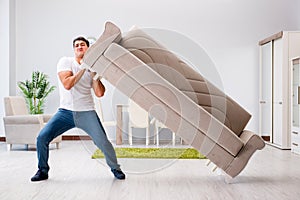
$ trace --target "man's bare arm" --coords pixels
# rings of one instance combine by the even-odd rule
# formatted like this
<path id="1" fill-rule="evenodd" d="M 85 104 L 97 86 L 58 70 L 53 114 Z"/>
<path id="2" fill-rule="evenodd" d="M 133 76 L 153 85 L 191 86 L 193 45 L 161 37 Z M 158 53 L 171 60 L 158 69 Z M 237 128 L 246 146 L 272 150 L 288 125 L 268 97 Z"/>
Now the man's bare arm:
<path id="1" fill-rule="evenodd" d="M 105 87 L 101 81 L 100 79 L 95 80 L 93 79 L 92 87 L 93 87 L 94 92 L 97 97 L 102 97 L 104 95 L 105 91 Z M 91 72 L 92 79 L 94 77 L 96 73 L 95 72 Z"/>
<path id="2" fill-rule="evenodd" d="M 75 74 L 74 75 L 72 71 L 63 71 L 58 73 L 59 78 L 63 85 L 65 89 L 70 90 L 81 78 L 85 71 L 85 69 L 83 69 L 79 71 Z"/>

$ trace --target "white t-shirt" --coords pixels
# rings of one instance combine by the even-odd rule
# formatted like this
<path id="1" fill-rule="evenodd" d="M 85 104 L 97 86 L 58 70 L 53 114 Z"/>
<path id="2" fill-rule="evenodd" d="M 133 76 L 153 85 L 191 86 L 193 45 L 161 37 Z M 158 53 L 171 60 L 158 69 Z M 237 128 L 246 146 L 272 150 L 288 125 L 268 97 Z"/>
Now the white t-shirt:
<path id="1" fill-rule="evenodd" d="M 92 88 L 92 79 L 89 72 L 85 70 L 85 72 L 81 78 L 70 90 L 66 90 L 58 77 L 59 82 L 58 80 L 60 99 L 60 108 L 69 109 L 67 110 L 76 111 L 86 111 L 93 110 L 95 109 L 94 104 L 91 88 Z M 76 61 L 74 57 L 62 57 L 59 61 L 57 65 L 57 73 L 61 72 L 62 71 L 72 71 L 73 73 L 74 74 L 81 70 L 80 68 L 80 64 Z"/>

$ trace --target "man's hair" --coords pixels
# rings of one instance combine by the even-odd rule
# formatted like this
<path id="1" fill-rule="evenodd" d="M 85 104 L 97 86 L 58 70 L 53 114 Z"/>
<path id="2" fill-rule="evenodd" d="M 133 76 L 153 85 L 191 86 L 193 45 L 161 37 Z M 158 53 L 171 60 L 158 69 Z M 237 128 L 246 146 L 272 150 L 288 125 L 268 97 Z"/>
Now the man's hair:
<path id="1" fill-rule="evenodd" d="M 89 48 L 89 41 L 84 37 L 80 36 L 76 38 L 73 40 L 73 48 L 74 46 L 76 41 L 84 41 Z"/>

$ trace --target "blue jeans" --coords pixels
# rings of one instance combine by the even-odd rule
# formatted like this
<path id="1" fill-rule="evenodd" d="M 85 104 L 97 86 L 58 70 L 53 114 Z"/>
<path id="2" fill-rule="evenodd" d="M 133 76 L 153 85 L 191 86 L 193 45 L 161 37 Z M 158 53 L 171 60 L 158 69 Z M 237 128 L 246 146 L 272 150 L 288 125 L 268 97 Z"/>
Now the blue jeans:
<path id="1" fill-rule="evenodd" d="M 60 108 L 57 113 L 53 116 L 39 134 L 37 138 L 37 145 L 38 167 L 39 169 L 47 174 L 50 168 L 48 164 L 49 154 L 49 145 L 52 140 L 56 137 L 71 129 L 76 127 L 81 129 L 87 133 L 92 139 L 95 145 L 103 152 L 105 156 L 106 162 L 111 169 L 120 169 L 120 166 L 117 162 L 116 154 L 112 145 L 108 139 L 106 135 L 105 131 L 95 111 L 72 111 Z"/>

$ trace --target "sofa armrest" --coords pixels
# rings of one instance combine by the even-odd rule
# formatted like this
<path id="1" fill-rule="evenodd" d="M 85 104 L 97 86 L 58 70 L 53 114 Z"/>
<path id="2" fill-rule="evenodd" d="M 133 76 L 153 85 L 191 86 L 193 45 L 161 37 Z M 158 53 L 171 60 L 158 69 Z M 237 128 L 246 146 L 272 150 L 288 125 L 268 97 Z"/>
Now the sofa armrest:
<path id="1" fill-rule="evenodd" d="M 43 119 L 43 123 L 47 123 L 52 117 L 54 115 L 50 114 L 43 114 L 41 115 Z"/>
<path id="2" fill-rule="evenodd" d="M 240 139 L 244 142 L 244 146 L 243 147 L 239 153 L 230 164 L 226 170 L 225 168 L 225 172 L 232 177 L 234 177 L 240 173 L 244 168 L 253 154 L 254 154 L 256 150 L 260 150 L 264 148 L 265 144 L 265 143 L 261 137 L 254 133 L 250 131 L 244 130 L 240 136 Z"/>
<path id="3" fill-rule="evenodd" d="M 117 26 L 110 22 L 106 22 L 105 27 L 105 29 L 103 33 L 95 43 L 96 44 L 91 45 L 91 46 L 84 55 L 82 67 L 89 69 L 98 59 L 108 47 L 111 43 L 115 42 L 118 43 L 121 39 L 121 32 L 119 28 Z"/>
<path id="4" fill-rule="evenodd" d="M 257 147 L 260 151 L 265 145 L 265 144 L 264 140 L 261 137 L 254 133 L 250 131 L 246 130 L 244 130 L 240 136 L 240 139 L 244 142 L 242 143 L 247 144 L 249 140 L 253 137 L 255 138 L 257 146 Z"/>
<path id="5" fill-rule="evenodd" d="M 3 117 L 4 123 L 5 124 L 41 124 L 42 126 L 43 122 L 43 117 L 40 115 L 17 115 L 13 116 L 7 116 Z"/>

